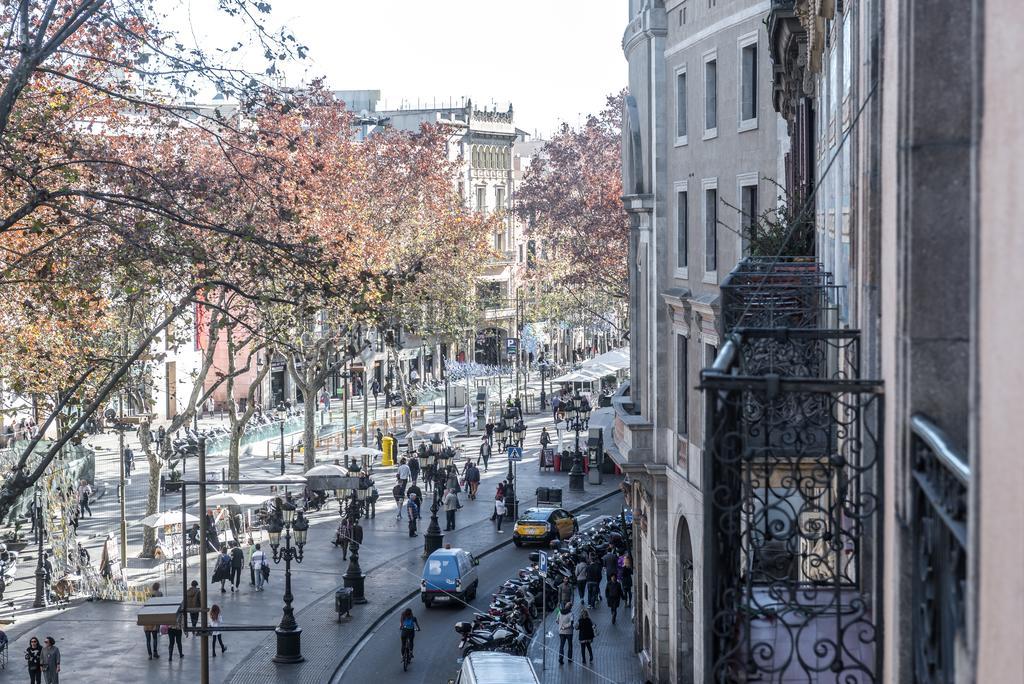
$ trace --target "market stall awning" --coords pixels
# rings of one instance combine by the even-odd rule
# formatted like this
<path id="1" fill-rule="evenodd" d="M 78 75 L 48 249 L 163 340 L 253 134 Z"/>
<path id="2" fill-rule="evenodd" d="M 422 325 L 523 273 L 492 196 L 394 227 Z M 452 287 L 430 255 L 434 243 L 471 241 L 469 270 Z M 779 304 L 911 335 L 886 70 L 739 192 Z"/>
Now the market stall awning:
<path id="1" fill-rule="evenodd" d="M 613 369 L 612 372 L 629 369 L 630 365 L 630 352 L 628 347 L 622 347 L 617 349 L 611 350 L 586 361 L 581 364 L 581 371 L 591 367 L 607 367 Z"/>

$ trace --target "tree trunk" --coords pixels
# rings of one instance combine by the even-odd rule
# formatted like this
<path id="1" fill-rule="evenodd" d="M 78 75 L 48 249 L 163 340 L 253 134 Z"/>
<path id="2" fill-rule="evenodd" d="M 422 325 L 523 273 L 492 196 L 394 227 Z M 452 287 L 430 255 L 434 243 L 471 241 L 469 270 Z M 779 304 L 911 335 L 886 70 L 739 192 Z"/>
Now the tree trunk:
<path id="1" fill-rule="evenodd" d="M 227 480 L 236 481 L 240 478 L 240 461 L 239 457 L 240 445 L 244 428 L 244 423 L 234 422 L 231 428 L 229 439 L 229 458 L 227 476 Z M 231 484 L 227 487 L 229 492 L 240 492 L 239 484 Z"/>
<path id="2" fill-rule="evenodd" d="M 404 375 L 401 371 L 401 367 L 397 352 L 394 348 L 390 348 L 395 360 L 395 366 L 398 370 L 397 375 L 399 394 L 402 399 L 403 415 L 404 425 L 407 433 L 411 431 L 411 410 L 414 404 L 412 390 L 406 382 Z"/>
<path id="3" fill-rule="evenodd" d="M 149 466 L 149 477 L 146 510 L 146 517 L 159 511 L 161 489 L 160 484 L 160 478 L 163 464 L 157 451 L 153 449 L 153 445 L 148 420 L 140 424 L 139 432 L 140 442 Z M 156 552 L 157 532 L 156 528 L 144 527 L 143 534 L 143 548 L 140 554 L 140 558 L 153 558 Z"/>
<path id="4" fill-rule="evenodd" d="M 308 390 L 303 389 L 303 396 L 305 409 L 304 414 L 303 458 L 304 472 L 315 466 L 316 413 L 317 402 L 316 393 L 317 388 L 315 382 L 309 382 L 307 386 Z"/>

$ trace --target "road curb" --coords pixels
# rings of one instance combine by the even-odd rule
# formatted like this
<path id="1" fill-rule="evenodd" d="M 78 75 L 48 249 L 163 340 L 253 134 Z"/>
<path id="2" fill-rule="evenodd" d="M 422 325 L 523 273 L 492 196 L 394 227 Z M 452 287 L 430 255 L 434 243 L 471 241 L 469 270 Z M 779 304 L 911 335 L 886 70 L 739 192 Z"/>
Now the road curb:
<path id="1" fill-rule="evenodd" d="M 359 635 L 354 644 L 345 651 L 343 656 L 332 673 L 329 681 L 335 681 L 343 667 L 362 644 L 369 634 L 375 630 L 399 607 L 419 594 L 419 590 L 414 590 L 386 607 L 379 617 L 366 628 Z M 616 489 L 589 500 L 570 509 L 570 512 L 575 513 L 589 507 L 602 502 L 616 495 L 620 495 L 621 491 Z M 479 558 L 489 555 L 513 543 L 511 536 L 509 538 L 490 547 L 475 556 Z"/>

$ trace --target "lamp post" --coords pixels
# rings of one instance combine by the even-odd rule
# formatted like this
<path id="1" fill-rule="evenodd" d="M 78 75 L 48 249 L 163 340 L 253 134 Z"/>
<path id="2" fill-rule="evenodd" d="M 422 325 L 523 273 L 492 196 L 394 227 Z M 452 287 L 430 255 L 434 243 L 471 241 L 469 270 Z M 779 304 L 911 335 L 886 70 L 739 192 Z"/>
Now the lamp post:
<path id="1" fill-rule="evenodd" d="M 367 602 L 365 595 L 365 576 L 362 572 L 359 563 L 359 550 L 360 546 L 357 541 L 352 540 L 350 547 L 349 565 L 343 578 L 344 587 L 352 589 L 352 599 L 354 604 L 363 604 Z M 350 500 L 345 514 L 351 521 L 353 527 L 358 524 L 361 513 L 361 509 L 364 505 L 369 491 L 366 481 L 361 478 L 358 487 L 350 492 Z"/>
<path id="2" fill-rule="evenodd" d="M 42 501 L 41 492 L 39 486 L 37 485 L 34 492 L 35 502 L 35 511 L 37 530 L 37 566 L 35 572 L 36 583 L 35 590 L 35 598 L 32 607 L 39 608 L 47 606 L 45 587 L 45 574 L 43 554 L 44 554 L 44 517 L 42 509 Z"/>
<path id="3" fill-rule="evenodd" d="M 569 490 L 574 491 L 584 491 L 584 475 L 582 467 L 582 454 L 579 442 L 579 433 L 587 428 L 591 406 L 577 390 L 571 398 L 572 405 L 569 414 L 570 428 L 575 432 L 574 453 L 573 465 L 569 475 Z"/>
<path id="4" fill-rule="evenodd" d="M 268 531 L 275 564 L 285 560 L 285 586 L 283 614 L 281 622 L 276 630 L 277 638 L 277 652 L 272 661 L 279 663 L 297 663 L 304 660 L 301 651 L 301 628 L 297 625 L 292 606 L 293 597 L 291 589 L 291 562 L 301 563 L 309 522 L 300 512 L 296 518 L 296 506 L 285 500 L 282 506 L 282 519 L 273 518 Z M 282 530 L 284 534 L 285 544 L 283 549 L 280 545 Z M 296 546 L 290 545 L 294 534 Z"/>
<path id="5" fill-rule="evenodd" d="M 285 475 L 285 441 L 284 443 L 286 413 L 282 404 L 278 406 L 280 437 L 280 474 Z"/>
<path id="6" fill-rule="evenodd" d="M 433 493 L 433 500 L 430 508 L 431 514 L 430 522 L 424 536 L 424 549 L 423 556 L 426 557 L 442 547 L 443 541 L 443 534 L 440 528 L 437 515 L 439 510 L 439 490 L 444 491 L 446 473 L 444 471 L 443 442 L 440 434 L 435 433 L 431 439 L 430 450 L 428 454 L 428 465 L 432 465 Z"/>

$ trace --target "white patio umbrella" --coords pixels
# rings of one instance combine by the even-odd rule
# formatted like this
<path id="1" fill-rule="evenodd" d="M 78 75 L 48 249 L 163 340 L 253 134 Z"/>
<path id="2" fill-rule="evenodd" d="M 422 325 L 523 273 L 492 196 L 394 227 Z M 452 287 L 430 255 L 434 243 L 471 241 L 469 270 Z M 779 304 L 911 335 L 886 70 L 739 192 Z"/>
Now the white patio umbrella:
<path id="1" fill-rule="evenodd" d="M 154 528 L 159 528 L 174 525 L 182 524 L 182 511 L 178 509 L 160 513 L 156 513 L 146 517 L 139 521 L 143 526 Z M 198 523 L 200 519 L 193 515 L 186 513 L 184 517 L 186 523 Z"/>
<path id="2" fill-rule="evenodd" d="M 579 371 L 572 371 L 551 380 L 552 383 L 587 383 L 592 382 L 595 378 L 593 374 L 577 370 Z"/>
<path id="3" fill-rule="evenodd" d="M 424 423 L 418 426 L 417 426 L 412 429 L 413 433 L 425 436 L 431 436 L 434 434 L 445 434 L 458 432 L 458 430 L 442 423 Z"/>
<path id="4" fill-rule="evenodd" d="M 286 473 L 287 474 L 271 476 L 264 478 L 259 478 L 261 479 L 270 480 L 282 484 L 302 484 L 306 482 L 306 479 L 303 475 Z"/>
<path id="5" fill-rule="evenodd" d="M 313 477 L 348 476 L 348 470 L 340 466 L 332 464 L 324 464 L 313 467 L 304 473 L 304 474 L 307 479 Z"/>
<path id="6" fill-rule="evenodd" d="M 206 501 L 208 505 L 233 506 L 257 506 L 261 505 L 274 496 L 270 495 L 259 495 L 225 492 L 208 497 Z"/>
<path id="7" fill-rule="evenodd" d="M 348 449 L 341 453 L 348 458 L 356 457 L 354 458 L 362 458 L 363 456 L 378 457 L 383 455 L 383 451 L 374 448 L 361 446 L 356 446 Z"/>

